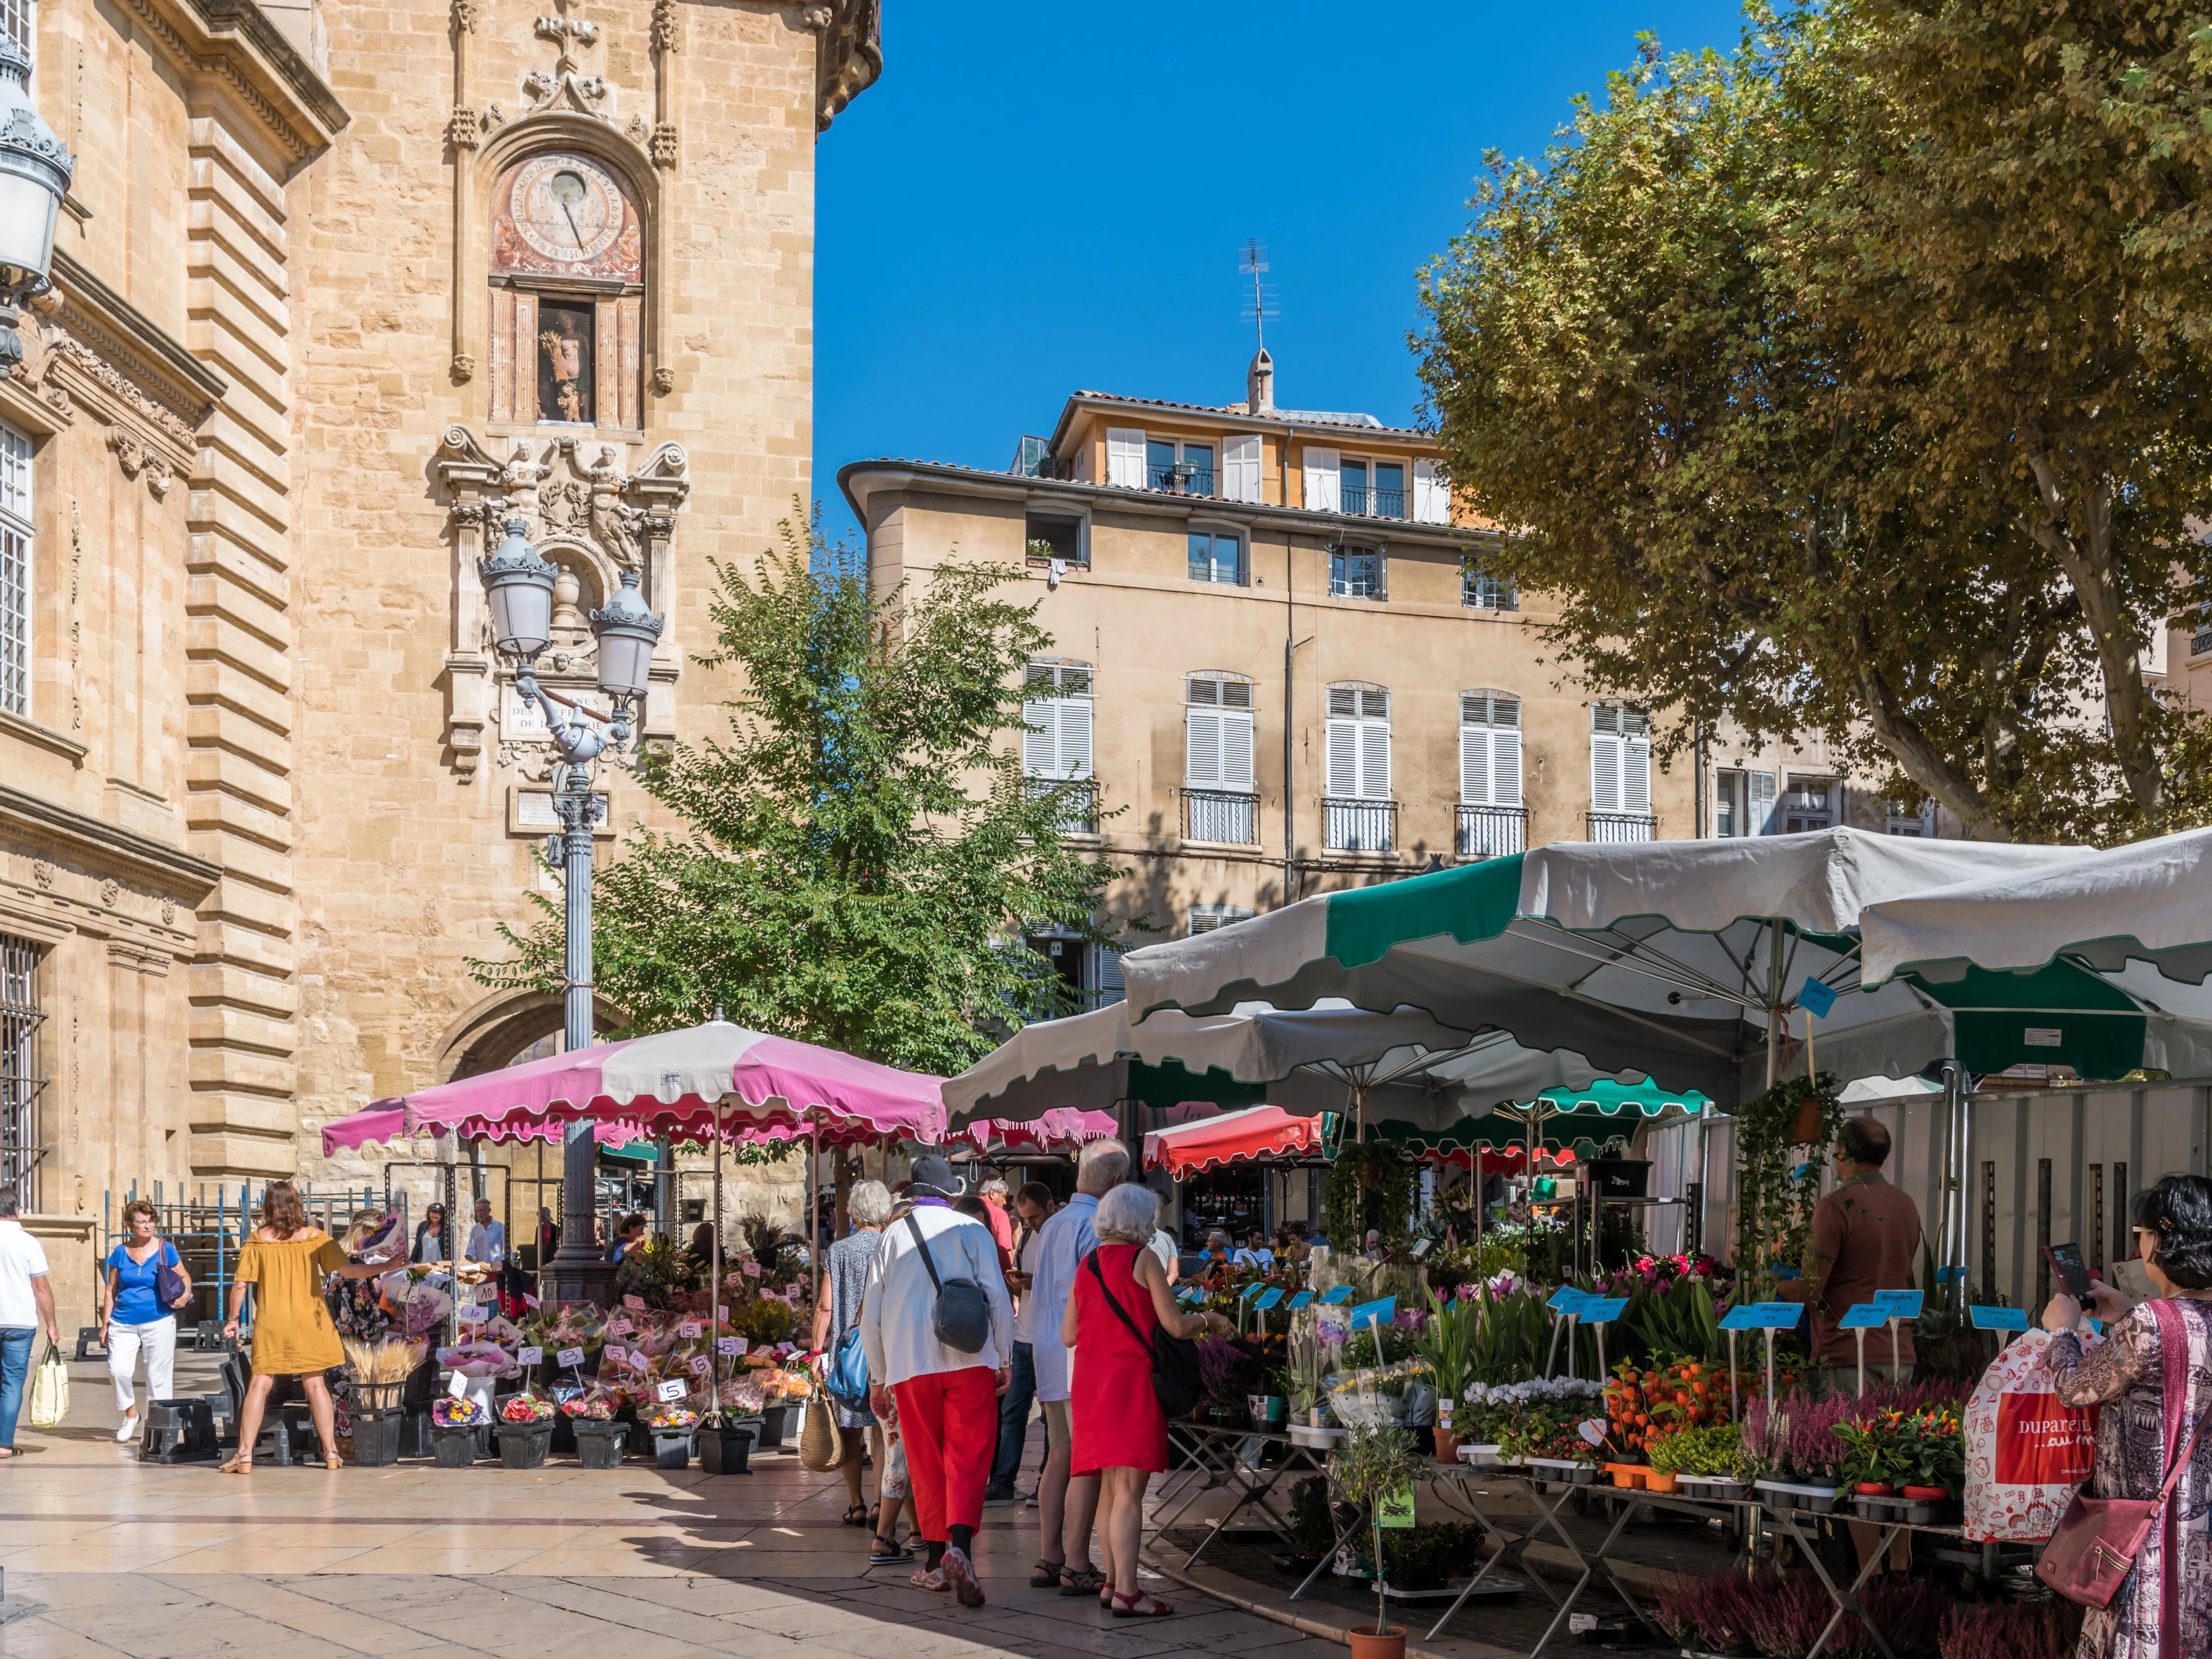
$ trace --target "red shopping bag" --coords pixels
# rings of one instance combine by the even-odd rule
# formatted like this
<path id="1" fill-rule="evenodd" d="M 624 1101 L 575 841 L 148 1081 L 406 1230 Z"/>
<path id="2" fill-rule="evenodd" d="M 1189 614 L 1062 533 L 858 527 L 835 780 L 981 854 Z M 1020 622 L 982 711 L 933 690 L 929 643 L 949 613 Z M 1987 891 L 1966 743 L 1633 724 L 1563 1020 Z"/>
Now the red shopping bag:
<path id="1" fill-rule="evenodd" d="M 2043 1360 L 2051 1336 L 2033 1329 L 2008 1345 L 1986 1370 L 1968 1402 L 1964 1427 L 1966 1455 L 1964 1532 L 1972 1541 L 2038 1542 L 2049 1538 L 2076 1490 L 2094 1472 L 2097 1409 L 2069 1407 L 2059 1401 Z M 2083 1344 L 2093 1346 L 2100 1339 L 2088 1335 Z"/>

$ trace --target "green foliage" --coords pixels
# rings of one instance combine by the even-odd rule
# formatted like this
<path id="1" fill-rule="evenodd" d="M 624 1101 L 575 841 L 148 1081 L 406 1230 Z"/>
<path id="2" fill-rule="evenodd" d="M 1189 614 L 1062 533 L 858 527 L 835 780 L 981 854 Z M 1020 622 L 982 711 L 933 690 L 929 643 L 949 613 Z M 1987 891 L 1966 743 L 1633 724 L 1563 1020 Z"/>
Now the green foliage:
<path id="1" fill-rule="evenodd" d="M 744 1336 L 750 1347 L 771 1346 L 792 1339 L 799 1321 L 795 1313 L 783 1303 L 769 1297 L 758 1297 L 732 1311 L 729 1317 L 734 1328 Z"/>
<path id="2" fill-rule="evenodd" d="M 1592 686 L 1652 709 L 1663 755 L 1726 718 L 1755 738 L 1820 735 L 1905 799 L 1936 799 L 1981 836 L 2131 836 L 2206 817 L 2205 720 L 2145 687 L 2142 648 L 2212 564 L 2194 531 L 2212 451 L 2212 281 L 2208 281 L 2212 52 L 2181 0 L 1840 0 L 1781 12 L 1754 6 L 1739 51 L 1662 58 L 1655 42 L 1573 115 L 1538 163 L 1491 158 L 1469 230 L 1425 272 L 1424 380 L 1455 489 L 1492 520 L 1520 527 L 1480 551 L 1485 570 L 1559 599 L 1551 641 L 1579 657 Z"/>
<path id="3" fill-rule="evenodd" d="M 1638 1285 L 1626 1288 L 1628 1304 L 1614 1327 L 1620 1340 L 1609 1340 L 1608 1352 L 1642 1364 L 1662 1364 L 1677 1359 L 1717 1364 L 1726 1359 L 1727 1341 L 1720 1328 L 1711 1282 L 1698 1274 L 1683 1274 L 1661 1291 Z M 1612 1293 L 1624 1294 L 1617 1281 Z"/>
<path id="4" fill-rule="evenodd" d="M 616 1291 L 620 1294 L 639 1296 L 653 1307 L 666 1306 L 671 1293 L 680 1287 L 689 1274 L 690 1266 L 673 1242 L 664 1237 L 642 1240 L 625 1251 L 615 1271 Z"/>
<path id="5" fill-rule="evenodd" d="M 1551 1338 L 1551 1319 L 1539 1296 L 1518 1291 L 1493 1299 L 1485 1291 L 1479 1293 L 1480 1326 L 1478 1340 L 1469 1358 L 1467 1382 L 1497 1386 L 1542 1375 Z"/>
<path id="6" fill-rule="evenodd" d="M 1833 1078 L 1823 1073 L 1817 1080 L 1788 1079 L 1743 1105 L 1736 1117 L 1735 1131 L 1739 1180 L 1737 1261 L 1742 1299 L 1749 1303 L 1773 1299 L 1777 1263 L 1803 1270 L 1808 1258 L 1813 1212 L 1820 1196 L 1820 1170 L 1840 1133 L 1843 1114 Z M 1820 1109 L 1820 1137 L 1809 1142 L 1796 1139 L 1796 1125 L 1806 1100 L 1817 1097 Z"/>
<path id="7" fill-rule="evenodd" d="M 1660 1472 L 1717 1477 L 1734 1474 L 1741 1444 L 1740 1425 L 1731 1422 L 1702 1425 L 1653 1439 L 1646 1453 L 1651 1467 Z"/>
<path id="8" fill-rule="evenodd" d="M 1051 644 L 1026 605 L 996 596 L 1024 573 L 1007 568 L 946 562 L 922 591 L 872 594 L 864 574 L 830 574 L 816 525 L 785 524 L 781 550 L 761 556 L 751 580 L 720 563 L 709 612 L 716 644 L 700 665 L 733 672 L 728 736 L 641 761 L 639 781 L 684 826 L 677 833 L 637 830 L 593 878 L 595 978 L 635 1030 L 667 1030 L 704 1021 L 720 1006 L 732 1021 L 914 1069 L 951 1073 L 989 1050 L 993 1024 L 1069 1012 L 1070 999 L 1052 964 L 1021 939 L 1054 927 L 1088 939 L 1110 869 L 1077 854 L 1065 834 L 1075 785 L 1035 793 L 1024 783 L 1019 759 L 1024 669 Z M 541 896 L 534 923 L 507 936 L 514 957 L 471 965 L 486 984 L 552 991 L 562 982 L 561 908 Z"/>
<path id="9" fill-rule="evenodd" d="M 1337 1252 L 1356 1255 L 1370 1225 L 1377 1229 L 1387 1249 L 1402 1248 L 1407 1240 L 1417 1170 L 1396 1144 L 1377 1139 L 1340 1146 L 1334 1157 L 1324 1194 L 1324 1224 L 1328 1237 Z M 1370 1197 L 1374 1200 L 1374 1218 L 1370 1220 Z"/>
<path id="10" fill-rule="evenodd" d="M 1434 1384 L 1439 1399 L 1458 1400 L 1472 1376 L 1481 1335 L 1482 1304 L 1475 1298 L 1447 1305 L 1432 1290 L 1427 1296 L 1429 1316 L 1418 1346 L 1418 1352 L 1427 1361 L 1434 1375 Z"/>
<path id="11" fill-rule="evenodd" d="M 1386 1425 L 1350 1427 L 1343 1443 L 1330 1455 L 1328 1469 L 1337 1489 L 1349 1502 L 1370 1504 L 1413 1479 L 1419 1463 L 1412 1435 L 1401 1426 Z"/>
<path id="12" fill-rule="evenodd" d="M 1455 1578 L 1468 1577 L 1480 1560 L 1479 1547 L 1485 1529 L 1472 1522 L 1448 1522 L 1421 1524 L 1411 1528 L 1382 1533 L 1383 1577 L 1388 1584 L 1403 1590 L 1419 1591 L 1441 1589 Z M 1372 1552 L 1363 1550 L 1358 1553 L 1358 1563 L 1364 1571 L 1373 1572 Z"/>
<path id="13" fill-rule="evenodd" d="M 781 1284 L 793 1276 L 797 1270 L 797 1249 L 805 1243 L 802 1237 L 787 1231 L 781 1219 L 766 1214 L 755 1213 L 744 1216 L 738 1224 L 746 1250 L 761 1268 L 763 1282 Z"/>

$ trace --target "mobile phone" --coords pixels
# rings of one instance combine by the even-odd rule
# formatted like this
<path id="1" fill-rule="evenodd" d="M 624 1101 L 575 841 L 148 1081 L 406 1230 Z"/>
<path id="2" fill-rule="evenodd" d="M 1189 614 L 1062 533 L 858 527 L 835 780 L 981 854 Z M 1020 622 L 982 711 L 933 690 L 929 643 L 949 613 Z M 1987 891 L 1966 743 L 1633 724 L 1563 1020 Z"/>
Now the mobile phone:
<path id="1" fill-rule="evenodd" d="M 2066 1293 L 2079 1301 L 2087 1301 L 2090 1293 L 2090 1280 L 2078 1243 L 2069 1243 L 2043 1247 L 2044 1255 Z"/>

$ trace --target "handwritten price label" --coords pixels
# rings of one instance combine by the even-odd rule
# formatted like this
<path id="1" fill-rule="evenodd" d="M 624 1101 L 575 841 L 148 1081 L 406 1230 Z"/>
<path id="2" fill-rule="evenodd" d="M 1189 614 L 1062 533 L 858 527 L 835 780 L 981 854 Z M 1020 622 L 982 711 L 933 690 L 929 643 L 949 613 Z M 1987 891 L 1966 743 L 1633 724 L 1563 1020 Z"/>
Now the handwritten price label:
<path id="1" fill-rule="evenodd" d="M 456 1317 L 459 1322 L 465 1324 L 481 1324 L 488 1318 L 488 1310 L 481 1306 L 462 1306 L 456 1310 Z"/>
<path id="2" fill-rule="evenodd" d="M 689 1370 L 693 1375 L 703 1377 L 709 1376 L 712 1370 L 712 1364 L 704 1355 L 693 1357 L 689 1362 Z"/>
<path id="3" fill-rule="evenodd" d="M 749 1261 L 743 1264 L 742 1270 L 746 1276 L 752 1279 L 758 1279 L 762 1277 L 763 1270 L 757 1262 Z"/>
<path id="4" fill-rule="evenodd" d="M 580 1347 L 571 1347 L 557 1352 L 556 1363 L 562 1366 L 573 1369 L 580 1367 L 585 1357 L 585 1351 Z"/>
<path id="5" fill-rule="evenodd" d="M 642 1297 L 634 1295 L 624 1295 L 623 1301 L 625 1307 L 635 1311 L 643 1311 L 647 1305 Z"/>
<path id="6" fill-rule="evenodd" d="M 606 1328 L 606 1334 L 612 1336 L 626 1336 L 633 1334 L 634 1327 L 630 1322 L 625 1319 L 618 1319 L 609 1322 Z"/>
<path id="7" fill-rule="evenodd" d="M 543 1346 L 529 1346 L 521 1347 L 517 1353 L 518 1363 L 527 1367 L 541 1364 L 544 1358 Z"/>
<path id="8" fill-rule="evenodd" d="M 696 1321 L 686 1321 L 679 1322 L 678 1334 L 681 1340 L 696 1340 L 703 1334 L 702 1322 Z"/>
<path id="9" fill-rule="evenodd" d="M 715 1346 L 717 1353 L 724 1357 L 742 1358 L 746 1352 L 743 1338 L 730 1336 L 717 1338 Z"/>
<path id="10" fill-rule="evenodd" d="M 688 1385 L 679 1378 L 660 1382 L 655 1389 L 656 1399 L 663 1402 L 673 1402 L 679 1401 L 688 1397 L 689 1392 Z"/>

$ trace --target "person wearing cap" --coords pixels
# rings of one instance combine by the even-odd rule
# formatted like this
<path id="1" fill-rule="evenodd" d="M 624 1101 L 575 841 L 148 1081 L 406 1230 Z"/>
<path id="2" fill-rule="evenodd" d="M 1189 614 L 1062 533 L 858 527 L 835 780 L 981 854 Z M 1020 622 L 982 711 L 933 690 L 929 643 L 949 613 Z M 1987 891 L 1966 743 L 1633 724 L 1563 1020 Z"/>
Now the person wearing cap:
<path id="1" fill-rule="evenodd" d="M 908 1215 L 886 1228 L 869 1273 L 859 1321 L 875 1415 L 884 1419 L 896 1405 L 927 1562 L 909 1580 L 917 1589 L 952 1592 L 963 1606 L 981 1607 L 987 1599 L 974 1571 L 973 1536 L 981 1520 L 985 1489 L 998 1444 L 999 1395 L 1010 1381 L 1014 1317 L 989 1227 L 954 1210 L 965 1188 L 944 1157 L 930 1152 L 912 1163 Z M 989 1312 L 982 1347 L 971 1354 L 945 1346 L 936 1336 L 935 1316 L 939 1287 L 963 1279 L 981 1287 Z"/>

